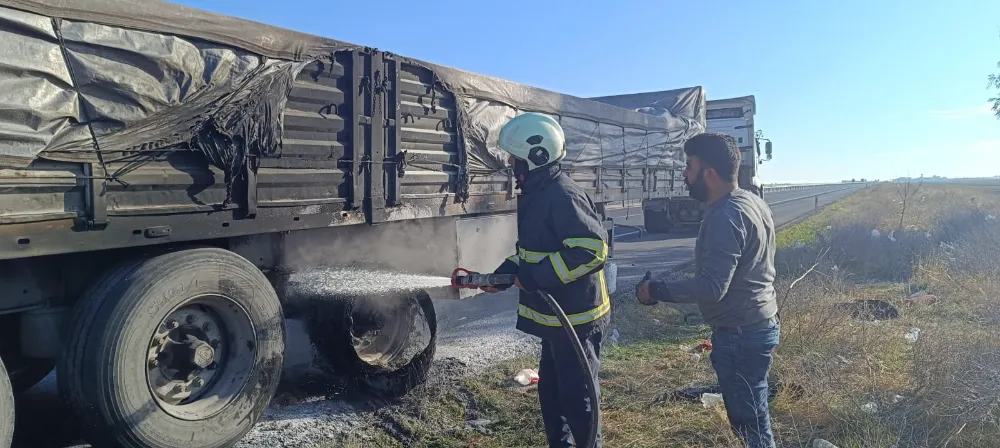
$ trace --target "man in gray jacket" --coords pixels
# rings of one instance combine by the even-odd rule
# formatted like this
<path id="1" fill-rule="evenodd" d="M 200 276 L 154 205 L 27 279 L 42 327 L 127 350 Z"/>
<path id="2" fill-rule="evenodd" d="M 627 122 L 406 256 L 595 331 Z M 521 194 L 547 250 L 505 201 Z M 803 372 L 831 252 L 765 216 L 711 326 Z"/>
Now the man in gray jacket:
<path id="1" fill-rule="evenodd" d="M 695 274 L 693 278 L 675 281 L 653 281 L 649 272 L 637 288 L 637 299 L 646 306 L 659 302 L 696 303 L 706 322 L 713 328 L 711 361 L 718 378 L 730 423 L 733 429 L 749 447 L 775 447 L 768 407 L 768 375 L 774 350 L 779 342 L 780 326 L 773 282 L 774 278 L 775 231 L 771 211 L 761 198 L 737 187 L 737 173 L 741 157 L 738 146 L 732 137 L 717 133 L 706 133 L 694 137 L 685 143 L 686 162 L 685 179 L 690 196 L 708 204 L 695 245 Z"/>

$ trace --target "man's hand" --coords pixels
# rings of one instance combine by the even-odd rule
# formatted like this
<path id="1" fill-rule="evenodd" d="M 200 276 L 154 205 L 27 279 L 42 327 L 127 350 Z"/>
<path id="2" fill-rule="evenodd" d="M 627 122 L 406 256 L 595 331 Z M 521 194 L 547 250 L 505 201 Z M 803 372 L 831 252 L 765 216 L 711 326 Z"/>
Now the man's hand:
<path id="1" fill-rule="evenodd" d="M 524 288 L 517 277 L 515 277 L 514 284 L 516 287 L 522 290 L 524 290 Z"/>
<path id="2" fill-rule="evenodd" d="M 642 279 L 637 286 L 636 295 L 638 302 L 648 306 L 654 305 L 658 302 L 650 296 L 649 285 L 651 281 L 651 272 L 647 271 L 646 275 Z"/>

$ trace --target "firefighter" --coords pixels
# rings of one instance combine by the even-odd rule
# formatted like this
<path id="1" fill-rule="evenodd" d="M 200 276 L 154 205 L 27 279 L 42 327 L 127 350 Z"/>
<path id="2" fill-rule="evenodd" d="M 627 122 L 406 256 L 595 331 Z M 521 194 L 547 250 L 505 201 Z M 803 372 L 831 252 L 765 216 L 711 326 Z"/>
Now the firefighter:
<path id="1" fill-rule="evenodd" d="M 520 288 L 517 329 L 541 338 L 541 357 L 538 372 L 538 391 L 542 416 L 549 447 L 587 446 L 592 414 L 599 413 L 599 403 L 590 403 L 588 388 L 597 381 L 603 336 L 609 321 L 611 305 L 603 270 L 608 253 L 607 236 L 593 202 L 582 188 L 560 169 L 560 162 L 566 155 L 564 131 L 556 120 L 544 114 L 526 113 L 512 119 L 501 128 L 497 145 L 508 154 L 520 193 L 517 205 L 518 239 L 515 254 L 507 258 L 494 273 L 517 274 L 516 286 Z M 547 303 L 535 294 L 538 289 L 553 296 L 573 325 L 584 348 L 591 371 L 583 370 L 575 358 L 572 343 Z M 495 293 L 512 285 L 483 289 Z M 600 447 L 602 438 L 598 427 L 596 446 Z"/>

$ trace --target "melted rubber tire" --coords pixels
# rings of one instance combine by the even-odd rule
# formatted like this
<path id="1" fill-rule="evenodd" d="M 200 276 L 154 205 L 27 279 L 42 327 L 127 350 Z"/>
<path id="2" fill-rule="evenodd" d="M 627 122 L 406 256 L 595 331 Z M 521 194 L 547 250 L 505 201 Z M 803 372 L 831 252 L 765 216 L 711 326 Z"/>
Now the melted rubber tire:
<path id="1" fill-rule="evenodd" d="M 673 229 L 673 223 L 670 218 L 668 212 L 664 211 L 648 210 L 643 211 L 644 224 L 646 231 L 650 233 L 670 233 Z"/>
<path id="2" fill-rule="evenodd" d="M 10 448 L 13 439 L 15 410 L 13 390 L 2 360 L 0 360 L 0 448 Z"/>
<path id="3" fill-rule="evenodd" d="M 429 327 L 430 335 L 427 347 L 406 364 L 394 370 L 371 365 L 360 358 L 351 341 L 346 319 L 352 305 L 351 299 L 342 299 L 316 298 L 309 301 L 310 313 L 306 320 L 310 339 L 316 354 L 319 358 L 321 368 L 352 382 L 369 393 L 388 398 L 399 397 L 425 382 L 436 352 L 437 324 L 436 314 L 430 297 L 424 292 L 417 292 L 410 298 L 416 301 Z"/>
<path id="4" fill-rule="evenodd" d="M 215 448 L 231 446 L 241 439 L 259 419 L 276 391 L 282 370 L 285 332 L 282 310 L 275 291 L 263 274 L 247 260 L 231 252 L 213 248 L 200 248 L 165 253 L 127 263 L 108 272 L 89 289 L 77 303 L 65 353 L 58 366 L 59 389 L 67 405 L 81 423 L 87 438 L 94 446 L 180 448 Z M 215 414 L 199 420 L 181 420 L 165 412 L 156 402 L 146 380 L 147 349 L 154 330 L 171 310 L 197 295 L 222 293 L 246 309 L 255 327 L 256 341 L 255 362 L 242 389 L 228 405 Z"/>

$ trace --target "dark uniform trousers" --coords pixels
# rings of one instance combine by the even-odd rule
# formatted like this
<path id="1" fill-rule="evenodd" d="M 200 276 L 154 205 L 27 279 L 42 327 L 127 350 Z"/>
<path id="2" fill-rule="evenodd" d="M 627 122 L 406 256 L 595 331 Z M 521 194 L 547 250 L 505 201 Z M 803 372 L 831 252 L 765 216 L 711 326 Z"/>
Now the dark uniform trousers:
<path id="1" fill-rule="evenodd" d="M 603 332 L 599 331 L 581 340 L 590 368 L 589 372 L 581 371 L 574 354 L 574 349 L 569 345 L 568 338 L 554 338 L 543 340 L 541 357 L 539 369 L 538 390 L 543 421 L 545 426 L 547 439 L 550 447 L 573 447 L 574 435 L 579 435 L 576 446 L 586 446 L 588 441 L 583 438 L 590 434 L 591 416 L 593 412 L 599 412 L 599 403 L 590 403 L 588 390 L 591 379 L 597 387 L 597 394 L 600 398 L 600 390 L 598 375 L 603 337 Z M 598 426 L 596 447 L 600 448 L 602 444 L 601 430 Z"/>

